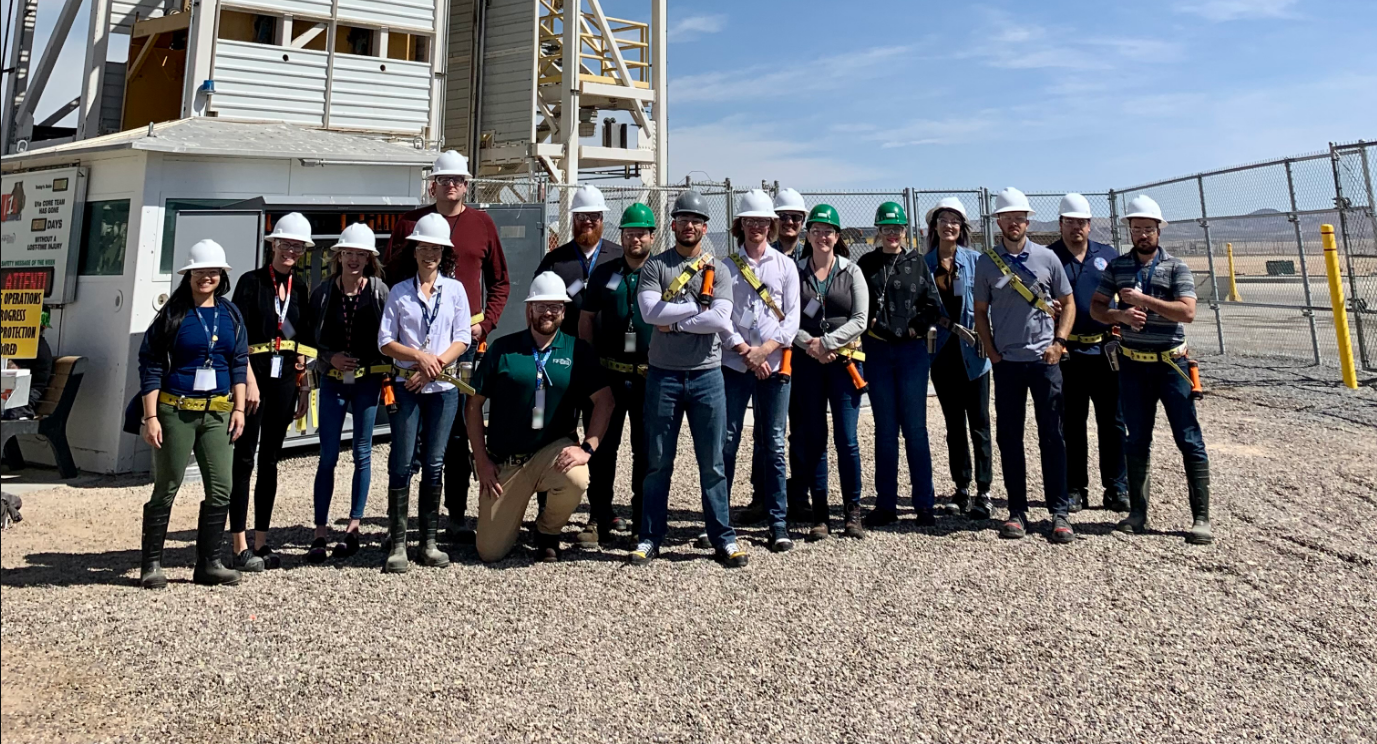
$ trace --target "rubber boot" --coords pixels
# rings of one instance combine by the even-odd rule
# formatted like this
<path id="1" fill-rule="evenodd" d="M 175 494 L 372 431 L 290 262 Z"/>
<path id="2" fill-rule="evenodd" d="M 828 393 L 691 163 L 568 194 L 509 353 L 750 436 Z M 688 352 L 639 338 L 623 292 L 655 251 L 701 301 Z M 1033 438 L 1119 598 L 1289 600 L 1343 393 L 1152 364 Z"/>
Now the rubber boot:
<path id="1" fill-rule="evenodd" d="M 389 489 L 388 496 L 389 546 L 383 569 L 383 573 L 406 573 L 409 568 L 406 547 L 409 505 L 409 488 Z"/>
<path id="2" fill-rule="evenodd" d="M 161 563 L 171 506 L 161 507 L 146 503 L 144 507 L 142 534 L 142 555 L 139 585 L 146 589 L 161 589 L 166 587 L 167 581 L 161 567 Z"/>
<path id="3" fill-rule="evenodd" d="M 1118 523 L 1116 529 L 1121 532 L 1141 534 L 1147 531 L 1147 518 L 1150 490 L 1150 458 L 1128 455 L 1127 460 L 1127 472 L 1130 508 L 1128 517 Z"/>
<path id="4" fill-rule="evenodd" d="M 416 556 L 416 562 L 424 566 L 442 568 L 451 564 L 448 554 L 438 549 L 437 538 L 439 519 L 439 508 L 442 491 L 441 485 L 421 485 L 418 514 L 419 520 L 419 545 Z"/>
<path id="5" fill-rule="evenodd" d="M 1209 461 L 1187 462 L 1186 467 L 1190 505 L 1193 518 L 1193 524 L 1189 531 L 1186 539 L 1187 543 L 1195 545 L 1208 545 L 1214 542 L 1209 514 L 1210 486 Z"/>
<path id="6" fill-rule="evenodd" d="M 241 580 L 241 572 L 223 566 L 221 559 L 221 552 L 229 505 L 214 507 L 202 501 L 199 517 L 196 548 L 197 552 L 197 560 L 193 575 L 193 582 L 202 585 L 237 585 Z"/>

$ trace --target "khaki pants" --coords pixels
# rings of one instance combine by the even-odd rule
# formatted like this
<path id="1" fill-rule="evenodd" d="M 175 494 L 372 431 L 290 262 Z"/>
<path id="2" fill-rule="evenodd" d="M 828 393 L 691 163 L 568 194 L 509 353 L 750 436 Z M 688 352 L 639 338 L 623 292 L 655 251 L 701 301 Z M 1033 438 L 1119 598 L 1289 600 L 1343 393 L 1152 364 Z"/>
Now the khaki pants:
<path id="1" fill-rule="evenodd" d="M 543 491 L 547 493 L 545 508 L 536 521 L 537 531 L 545 535 L 559 535 L 580 503 L 589 483 L 589 471 L 585 464 L 561 473 L 552 466 L 561 449 L 577 444 L 571 439 L 564 438 L 546 446 L 521 466 L 502 466 L 498 472 L 503 494 L 498 498 L 486 492 L 480 494 L 475 547 L 481 560 L 491 562 L 502 560 L 515 545 L 523 518 L 533 494 Z"/>

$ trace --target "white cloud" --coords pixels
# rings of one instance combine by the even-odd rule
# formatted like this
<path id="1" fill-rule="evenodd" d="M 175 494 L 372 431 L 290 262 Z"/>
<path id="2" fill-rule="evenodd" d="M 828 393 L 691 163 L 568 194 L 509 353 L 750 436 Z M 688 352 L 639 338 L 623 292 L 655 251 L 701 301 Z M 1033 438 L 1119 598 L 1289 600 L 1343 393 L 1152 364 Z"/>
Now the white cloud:
<path id="1" fill-rule="evenodd" d="M 973 42 L 971 50 L 960 55 L 984 60 L 988 66 L 1005 69 L 1064 69 L 1082 71 L 1114 70 L 1122 61 L 1156 61 L 1177 59 L 1182 53 L 1182 46 L 1177 42 L 1154 39 L 1096 36 L 1088 36 L 1070 28 L 1050 29 L 1000 10 L 984 9 L 986 28 Z M 1074 44 L 1065 43 L 1068 38 L 1074 39 Z"/>
<path id="2" fill-rule="evenodd" d="M 1220 22 L 1244 19 L 1267 18 L 1284 18 L 1293 17 L 1292 8 L 1297 4 L 1297 0 L 1193 0 L 1195 1 L 1178 3 L 1174 8 L 1179 12 L 1197 15 L 1212 21 Z"/>
<path id="3" fill-rule="evenodd" d="M 667 35 L 672 42 L 696 37 L 700 35 L 718 33 L 725 27 L 727 16 L 720 14 L 689 15 L 672 23 Z"/>
<path id="4" fill-rule="evenodd" d="M 861 52 L 814 60 L 806 64 L 763 65 L 677 77 L 670 80 L 670 105 L 694 102 L 734 102 L 745 103 L 764 98 L 795 97 L 803 94 L 840 89 L 868 76 L 891 73 L 896 59 L 910 53 L 910 46 L 876 48 Z"/>
<path id="5" fill-rule="evenodd" d="M 748 188 L 764 179 L 803 190 L 821 187 L 839 187 L 886 177 L 893 179 L 898 177 L 857 162 L 854 158 L 834 157 L 836 139 L 813 141 L 787 139 L 774 128 L 756 124 L 744 117 L 732 116 L 715 122 L 671 128 L 669 136 L 670 167 L 671 181 L 691 171 L 703 171 L 713 180 L 731 178 L 736 186 Z"/>

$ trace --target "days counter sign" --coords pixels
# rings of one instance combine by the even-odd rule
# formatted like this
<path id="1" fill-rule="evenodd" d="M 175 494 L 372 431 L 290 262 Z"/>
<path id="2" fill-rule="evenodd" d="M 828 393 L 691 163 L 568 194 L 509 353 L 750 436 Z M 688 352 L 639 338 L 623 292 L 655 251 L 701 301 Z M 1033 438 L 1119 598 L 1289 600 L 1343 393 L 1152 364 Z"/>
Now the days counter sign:
<path id="1" fill-rule="evenodd" d="M 79 258 L 80 221 L 85 197 L 86 171 L 80 167 L 4 175 L 0 190 L 0 268 L 7 277 L 12 272 L 42 272 L 46 277 L 45 296 L 48 302 L 61 305 L 75 300 L 76 263 Z"/>

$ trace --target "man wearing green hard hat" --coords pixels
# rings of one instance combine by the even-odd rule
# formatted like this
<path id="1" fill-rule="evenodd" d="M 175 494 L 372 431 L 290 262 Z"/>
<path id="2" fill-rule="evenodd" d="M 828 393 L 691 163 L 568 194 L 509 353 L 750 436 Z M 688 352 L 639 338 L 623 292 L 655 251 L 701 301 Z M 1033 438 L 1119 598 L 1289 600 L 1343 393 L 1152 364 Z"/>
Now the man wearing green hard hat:
<path id="1" fill-rule="evenodd" d="M 623 212 L 620 222 L 622 255 L 596 267 L 590 275 L 578 321 L 578 337 L 592 344 L 597 351 L 604 374 L 612 390 L 615 405 L 603 444 L 589 462 L 590 482 L 588 492 L 590 519 L 577 541 L 587 544 L 612 542 L 614 529 L 637 530 L 641 516 L 643 488 L 647 467 L 642 414 L 644 403 L 649 344 L 654 327 L 643 320 L 636 302 L 636 293 L 642 268 L 650 255 L 656 224 L 654 212 L 645 204 L 633 203 Z M 632 456 L 632 521 L 614 515 L 613 496 L 619 447 L 628 412 L 630 416 Z"/>

